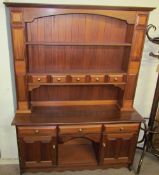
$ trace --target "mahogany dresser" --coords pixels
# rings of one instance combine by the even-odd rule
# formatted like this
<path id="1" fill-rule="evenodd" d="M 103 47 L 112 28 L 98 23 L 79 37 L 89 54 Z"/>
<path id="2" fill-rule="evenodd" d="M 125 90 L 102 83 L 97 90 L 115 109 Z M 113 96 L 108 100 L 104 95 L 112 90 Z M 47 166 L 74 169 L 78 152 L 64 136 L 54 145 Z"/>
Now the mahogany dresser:
<path id="1" fill-rule="evenodd" d="M 17 111 L 12 124 L 16 126 L 20 168 L 20 173 L 31 171 L 50 171 L 73 170 L 92 169 L 114 167 L 126 167 L 130 168 L 132 166 L 140 125 L 142 118 L 133 107 L 134 98 L 138 73 L 140 65 L 148 16 L 152 8 L 136 8 L 93 6 L 51 5 L 6 3 L 10 13 L 10 21 L 14 59 L 15 74 L 17 94 Z"/>

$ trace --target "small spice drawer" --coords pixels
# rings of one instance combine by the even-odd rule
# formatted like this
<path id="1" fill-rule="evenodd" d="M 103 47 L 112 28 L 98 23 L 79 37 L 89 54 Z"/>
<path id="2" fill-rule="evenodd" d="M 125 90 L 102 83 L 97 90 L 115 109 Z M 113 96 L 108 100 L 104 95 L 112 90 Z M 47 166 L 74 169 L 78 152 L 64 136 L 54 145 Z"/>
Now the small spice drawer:
<path id="1" fill-rule="evenodd" d="M 47 83 L 48 81 L 48 79 L 46 75 L 31 75 L 29 79 L 31 82 L 32 83 Z"/>
<path id="2" fill-rule="evenodd" d="M 115 74 L 112 74 L 108 75 L 108 82 L 113 83 L 120 83 L 125 81 L 124 75 Z"/>
<path id="3" fill-rule="evenodd" d="M 86 82 L 86 76 L 84 75 L 71 75 L 72 81 L 72 83 L 82 83 Z"/>
<path id="4" fill-rule="evenodd" d="M 64 75 L 52 75 L 51 78 L 51 82 L 56 83 L 66 83 L 67 81 L 67 77 Z"/>
<path id="5" fill-rule="evenodd" d="M 56 126 L 37 126 L 39 127 L 35 126 L 21 126 L 17 128 L 18 132 L 18 136 L 20 137 L 29 136 L 56 136 Z"/>
<path id="6" fill-rule="evenodd" d="M 113 133 L 128 132 L 137 132 L 139 128 L 139 124 L 138 123 L 134 123 L 130 124 L 126 123 L 128 124 L 108 124 L 104 125 L 105 131 L 105 133 Z"/>
<path id="7" fill-rule="evenodd" d="M 60 135 L 71 134 L 80 134 L 95 133 L 101 133 L 101 125 L 72 125 L 70 126 L 59 126 L 59 133 Z"/>
<path id="8" fill-rule="evenodd" d="M 105 75 L 101 75 L 95 74 L 97 75 L 90 75 L 91 79 L 91 83 L 104 83 L 105 81 Z"/>

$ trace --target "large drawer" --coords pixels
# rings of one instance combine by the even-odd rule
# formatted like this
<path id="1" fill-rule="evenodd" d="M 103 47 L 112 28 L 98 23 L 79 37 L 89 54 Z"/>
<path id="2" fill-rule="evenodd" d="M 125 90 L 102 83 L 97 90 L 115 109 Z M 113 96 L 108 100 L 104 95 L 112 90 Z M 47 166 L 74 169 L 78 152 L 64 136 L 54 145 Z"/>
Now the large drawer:
<path id="1" fill-rule="evenodd" d="M 18 127 L 18 135 L 19 137 L 30 136 L 56 136 L 56 126 L 25 126 L 27 127 L 23 126 L 22 127 Z"/>
<path id="2" fill-rule="evenodd" d="M 132 124 L 128 123 L 129 124 L 124 123 L 126 124 L 105 124 L 104 127 L 105 133 L 113 133 L 128 132 L 137 132 L 139 128 L 139 125 L 141 124 L 137 123 L 130 123 Z"/>
<path id="3" fill-rule="evenodd" d="M 63 135 L 64 134 L 80 134 L 95 133 L 101 133 L 101 125 L 68 125 L 70 126 L 66 125 L 68 126 L 59 126 L 59 134 Z"/>

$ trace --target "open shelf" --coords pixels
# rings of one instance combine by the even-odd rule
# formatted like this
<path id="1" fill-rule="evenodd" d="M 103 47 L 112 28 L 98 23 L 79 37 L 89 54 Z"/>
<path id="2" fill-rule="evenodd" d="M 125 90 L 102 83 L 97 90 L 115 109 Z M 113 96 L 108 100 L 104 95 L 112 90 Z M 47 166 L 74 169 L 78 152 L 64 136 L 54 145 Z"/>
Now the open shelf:
<path id="1" fill-rule="evenodd" d="M 132 43 L 122 42 L 117 42 L 101 43 L 87 43 L 71 42 L 27 42 L 24 44 L 29 45 L 36 45 L 41 46 L 39 45 L 44 46 L 126 46 L 128 47 L 129 46 L 130 48 L 131 44 Z"/>
<path id="2" fill-rule="evenodd" d="M 59 166 L 71 165 L 87 165 L 87 163 L 93 165 L 97 165 L 97 162 L 94 150 L 92 144 L 70 144 L 64 143 L 66 144 L 59 144 L 59 149 L 58 147 L 59 155 Z"/>

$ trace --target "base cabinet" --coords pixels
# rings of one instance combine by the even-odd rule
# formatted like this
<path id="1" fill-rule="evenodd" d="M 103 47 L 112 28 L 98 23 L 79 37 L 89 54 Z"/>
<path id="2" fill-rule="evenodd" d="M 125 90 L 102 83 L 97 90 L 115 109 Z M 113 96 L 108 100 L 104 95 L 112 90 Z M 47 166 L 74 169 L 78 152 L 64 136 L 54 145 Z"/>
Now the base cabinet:
<path id="1" fill-rule="evenodd" d="M 116 124 L 110 125 L 112 124 L 108 125 L 105 125 L 105 131 L 103 137 L 101 160 L 102 163 L 107 164 L 122 164 L 120 163 L 127 164 L 131 164 L 133 160 L 136 144 L 138 136 L 139 124 Z"/>
<path id="2" fill-rule="evenodd" d="M 76 167 L 83 168 L 100 166 L 98 167 L 116 165 L 123 165 L 129 166 L 132 164 L 137 140 L 139 127 L 139 122 L 134 124 L 121 124 L 91 125 L 87 125 L 53 126 L 38 126 L 40 127 L 32 126 L 25 126 L 17 127 L 18 140 L 20 163 L 22 171 L 23 172 L 30 170 L 35 170 L 40 168 L 46 170 L 49 168 L 55 169 L 55 170 L 59 168 L 72 169 L 72 167 Z"/>
<path id="3" fill-rule="evenodd" d="M 104 136 L 104 141 L 102 147 L 103 145 L 103 161 L 101 161 L 105 164 L 119 164 L 121 163 L 126 164 L 124 163 L 129 164 L 132 162 L 133 154 L 134 154 L 137 137 L 136 134 L 132 133 L 126 133 L 120 134 L 116 133 L 118 134 L 108 134 Z"/>
<path id="4" fill-rule="evenodd" d="M 20 163 L 22 169 L 41 168 L 47 168 L 51 167 L 56 166 L 57 158 L 56 159 L 57 154 L 56 133 L 56 128 L 54 127 L 49 127 L 45 126 L 47 127 L 18 127 L 18 140 Z"/>

